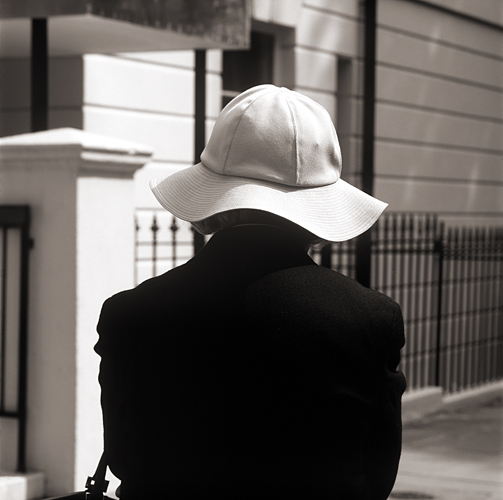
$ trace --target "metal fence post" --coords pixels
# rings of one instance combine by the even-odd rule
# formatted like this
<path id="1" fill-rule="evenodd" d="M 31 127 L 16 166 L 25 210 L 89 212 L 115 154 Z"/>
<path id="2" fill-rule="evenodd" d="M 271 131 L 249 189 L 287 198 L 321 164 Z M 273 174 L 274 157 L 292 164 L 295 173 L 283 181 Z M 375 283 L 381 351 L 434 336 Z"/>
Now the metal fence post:
<path id="1" fill-rule="evenodd" d="M 194 163 L 200 162 L 200 156 L 205 146 L 206 140 L 206 134 L 205 132 L 206 122 L 206 50 L 195 50 L 195 124 Z M 194 250 L 194 254 L 197 254 L 203 247 L 205 243 L 205 239 L 203 235 L 196 231 L 193 232 Z"/>
<path id="2" fill-rule="evenodd" d="M 375 94 L 376 50 L 377 29 L 376 25 L 377 13 L 377 0 L 366 0 L 365 5 L 364 77 L 364 102 L 363 133 L 362 186 L 363 191 L 371 195 L 373 194 L 374 170 L 374 144 L 375 122 Z M 371 275 L 371 234 L 369 230 L 356 239 L 356 280 L 366 287 L 370 287 Z"/>
<path id="3" fill-rule="evenodd" d="M 23 205 L 16 206 L 12 205 L 0 206 L 0 225 L 2 230 L 1 271 L 1 299 L 2 305 L 0 338 L 1 336 L 0 371 L 1 376 L 0 387 L 0 416 L 18 419 L 17 448 L 17 472 L 22 473 L 26 472 L 26 432 L 27 412 L 28 326 L 28 305 L 29 291 L 28 287 L 29 275 L 29 252 L 33 245 L 29 232 L 30 228 L 31 211 L 29 206 Z M 4 395 L 6 387 L 5 374 L 6 323 L 5 319 L 7 314 L 6 307 L 7 277 L 6 269 L 8 264 L 7 247 L 8 230 L 14 228 L 20 230 L 20 256 L 18 329 L 17 406 L 15 410 L 9 411 L 5 409 Z"/>
<path id="4" fill-rule="evenodd" d="M 442 318 L 442 305 L 443 273 L 444 253 L 443 230 L 444 226 L 441 223 L 439 233 L 436 235 L 434 243 L 434 252 L 437 256 L 438 262 L 437 285 L 437 304 L 436 318 L 437 322 L 436 337 L 435 360 L 435 386 L 440 386 L 440 366 L 441 344 Z"/>
<path id="5" fill-rule="evenodd" d="M 48 129 L 48 23 L 46 18 L 35 18 L 31 20 L 31 123 L 31 131 L 35 132 Z"/>
<path id="6" fill-rule="evenodd" d="M 20 287 L 20 304 L 19 319 L 20 323 L 19 328 L 20 332 L 19 341 L 19 353 L 18 408 L 19 414 L 18 447 L 18 456 L 17 471 L 23 473 L 27 471 L 26 462 L 26 434 L 27 412 L 27 381 L 28 359 L 28 310 L 29 290 L 28 286 L 29 274 L 29 251 L 33 246 L 33 242 L 30 237 L 29 233 L 30 217 L 30 208 L 25 206 L 25 220 L 21 230 L 21 264 Z"/>

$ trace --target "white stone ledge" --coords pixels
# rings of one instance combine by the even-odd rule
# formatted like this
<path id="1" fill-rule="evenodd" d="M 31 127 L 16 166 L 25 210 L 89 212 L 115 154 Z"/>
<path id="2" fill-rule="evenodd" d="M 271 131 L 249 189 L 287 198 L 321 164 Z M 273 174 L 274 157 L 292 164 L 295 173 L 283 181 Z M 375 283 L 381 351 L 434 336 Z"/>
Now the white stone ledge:
<path id="1" fill-rule="evenodd" d="M 132 177 L 136 171 L 151 159 L 152 151 L 149 147 L 135 143 L 71 128 L 62 128 L 40 132 L 13 136 L 0 139 L 0 161 L 3 168 L 16 168 L 21 166 L 25 168 L 59 168 L 74 169 L 77 175 L 87 175 L 121 177 Z"/>
<path id="2" fill-rule="evenodd" d="M 43 473 L 36 472 L 23 474 L 13 473 L 0 471 L 0 498 L 3 500 L 41 500 L 44 496 L 44 485 L 45 479 Z"/>
<path id="3" fill-rule="evenodd" d="M 503 397 L 503 380 L 501 380 L 470 389 L 452 394 L 445 395 L 443 399 L 443 409 L 450 410 L 454 410 L 471 405 L 481 404 L 497 397 Z"/>
<path id="4" fill-rule="evenodd" d="M 405 393 L 402 399 L 402 419 L 404 423 L 412 422 L 437 412 L 442 411 L 451 411 L 477 404 L 481 404 L 494 398 L 503 396 L 503 380 L 501 380 L 458 392 L 453 394 L 443 394 L 442 387 L 428 387 L 421 389 L 409 391 Z"/>

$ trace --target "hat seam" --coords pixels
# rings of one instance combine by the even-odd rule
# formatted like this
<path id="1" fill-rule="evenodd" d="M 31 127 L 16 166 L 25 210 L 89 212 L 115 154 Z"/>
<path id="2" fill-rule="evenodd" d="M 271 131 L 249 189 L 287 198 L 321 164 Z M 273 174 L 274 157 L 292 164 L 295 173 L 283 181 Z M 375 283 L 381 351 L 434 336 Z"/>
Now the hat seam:
<path id="1" fill-rule="evenodd" d="M 268 93 L 274 93 L 279 89 L 271 85 L 249 89 L 252 95 L 234 102 L 234 107 L 228 108 L 231 114 L 224 115 L 220 122 L 221 128 L 215 127 L 218 139 L 224 133 L 222 140 L 208 161 L 217 160 L 216 171 L 202 162 L 177 172 L 161 182 L 151 182 L 151 190 L 161 205 L 175 216 L 188 221 L 196 221 L 227 210 L 246 208 L 267 211 L 290 220 L 328 241 L 344 241 L 364 232 L 375 222 L 387 205 L 344 181 L 339 175 L 336 181 L 320 185 L 320 182 L 310 182 L 303 186 L 299 185 L 306 168 L 306 176 L 316 163 L 323 160 L 321 172 L 325 175 L 326 169 L 332 167 L 332 154 L 336 153 L 337 169 L 340 175 L 341 152 L 336 129 L 327 110 L 318 103 L 299 93 L 284 88 L 280 89 L 286 102 L 280 103 L 280 96 L 271 103 L 269 98 L 258 104 L 259 108 L 251 111 L 243 130 L 237 135 L 241 121 L 251 106 Z M 281 156 L 275 156 L 266 151 L 263 158 L 251 149 L 257 141 L 247 133 L 264 123 L 280 150 Z M 244 175 L 260 170 L 262 158 L 273 165 L 273 173 L 282 173 L 276 177 L 266 178 Z M 327 127 L 331 129 L 330 138 L 335 148 L 318 147 L 320 141 L 329 140 Z M 239 143 L 242 135 L 246 142 L 242 150 L 240 143 L 229 157 L 236 135 Z M 311 119 L 317 120 L 321 128 L 308 128 Z M 271 110 L 280 113 L 277 118 L 271 119 Z M 282 160 L 281 167 L 275 168 L 277 157 Z M 247 168 L 243 171 L 238 168 L 234 174 L 232 169 L 243 165 Z M 316 148 L 305 153 L 303 147 L 310 148 L 313 144 Z M 295 173 L 291 171 L 293 166 L 292 153 L 296 169 Z M 285 165 L 288 160 L 288 168 L 285 182 Z M 226 170 L 231 157 L 231 171 Z M 287 108 L 292 122 L 288 124 Z M 329 118 L 331 127 L 324 122 Z M 329 157 L 330 163 L 324 161 Z"/>
<path id="2" fill-rule="evenodd" d="M 285 95 L 285 100 L 290 113 L 293 124 L 294 131 L 295 145 L 295 158 L 296 162 L 295 177 L 295 183 L 298 184 L 299 182 L 299 165 L 298 142 L 298 130 L 294 114 L 289 101 Z"/>
<path id="3" fill-rule="evenodd" d="M 237 130 L 245 114 L 250 106 L 252 105 L 259 99 L 268 93 L 270 93 L 275 90 L 274 88 L 267 92 L 264 93 L 260 96 L 258 96 L 248 104 L 241 114 L 241 115 L 238 122 L 236 126 L 230 142 L 229 145 L 222 170 L 222 174 L 226 175 L 225 174 L 225 172 L 232 145 L 237 132 Z"/>

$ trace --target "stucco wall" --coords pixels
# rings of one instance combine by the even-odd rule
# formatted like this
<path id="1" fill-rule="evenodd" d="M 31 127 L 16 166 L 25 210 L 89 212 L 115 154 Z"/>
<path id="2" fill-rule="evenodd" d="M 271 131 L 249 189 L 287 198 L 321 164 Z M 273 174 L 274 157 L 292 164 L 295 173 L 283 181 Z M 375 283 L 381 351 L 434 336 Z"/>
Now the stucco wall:
<path id="1" fill-rule="evenodd" d="M 48 471 L 55 481 L 65 486 L 68 492 L 74 488 L 73 477 L 75 464 L 70 445 L 75 441 L 75 395 L 73 390 L 76 383 L 75 363 L 76 281 L 76 255 L 75 222 L 76 218 L 74 173 L 59 162 L 54 162 L 47 168 L 33 168 L 29 165 L 2 169 L 2 203 L 21 204 L 30 203 L 33 211 L 31 235 L 36 245 L 30 256 L 30 285 L 28 383 L 28 411 L 27 434 L 30 445 L 27 451 L 27 461 L 33 469 Z M 62 443 L 59 448 L 46 445 L 52 443 Z"/>
<path id="2" fill-rule="evenodd" d="M 100 133 L 112 133 L 118 137 L 138 141 L 152 146 L 154 151 L 153 161 L 137 174 L 136 185 L 136 206 L 144 207 L 159 207 L 148 187 L 148 180 L 157 176 L 162 177 L 193 164 L 194 136 L 194 53 L 190 51 L 156 53 L 135 53 L 115 55 L 85 55 L 84 61 L 83 126 L 85 130 Z M 208 51 L 207 64 L 207 118 L 209 131 L 219 111 L 218 103 L 220 98 L 220 51 Z"/>
<path id="3" fill-rule="evenodd" d="M 142 145 L 99 136 L 72 129 L 58 130 L 22 135 L 0 141 L 2 202 L 8 204 L 25 204 L 31 207 L 31 236 L 35 244 L 30 254 L 28 327 L 27 468 L 45 472 L 47 483 L 47 494 L 51 496 L 82 488 L 87 475 L 93 471 L 103 446 L 98 378 L 99 358 L 92 349 L 98 339 L 96 326 L 102 304 L 110 295 L 134 285 L 133 272 L 134 255 L 133 230 L 133 173 L 149 159 L 150 151 Z M 0 463 L 2 470 L 11 465 L 11 461 Z"/>
<path id="4" fill-rule="evenodd" d="M 423 4 L 398 0 L 379 0 L 378 5 L 375 170 L 375 195 L 389 202 L 391 211 L 434 211 L 451 224 L 500 224 L 503 220 L 503 169 L 502 165 L 503 109 L 503 36 L 502 29 Z M 362 58 L 363 28 L 362 13 L 357 1 L 304 0 L 295 37 L 295 87 L 334 111 L 343 101 L 345 108 L 336 113 L 337 124 L 343 147 L 343 176 L 355 184 L 360 170 L 361 154 L 363 63 Z M 350 91 L 348 96 L 339 88 L 345 77 L 337 74 L 342 59 L 349 60 Z M 457 9 L 467 15 L 473 14 L 458 2 Z M 489 2 L 486 8 L 494 10 L 495 2 Z"/>
<path id="5" fill-rule="evenodd" d="M 49 80 L 49 103 L 50 107 L 48 119 L 50 129 L 62 127 L 82 128 L 82 114 L 83 72 L 82 57 L 66 57 L 50 58 L 48 70 Z M 2 58 L 0 49 L 0 137 L 8 136 L 30 132 L 30 62 L 25 58 Z"/>
<path id="6" fill-rule="evenodd" d="M 503 144 L 503 32 L 494 27 L 451 14 L 423 4 L 393 0 L 380 0 L 378 15 L 378 40 L 376 158 L 376 194 L 386 196 L 394 210 L 435 211 L 451 223 L 501 223 L 503 219 L 503 168 L 502 164 Z M 495 4 L 487 2 L 488 9 Z"/>
<path id="7" fill-rule="evenodd" d="M 434 8 L 434 3 L 449 8 L 448 0 L 416 3 L 402 0 L 379 0 L 378 18 L 375 195 L 390 203 L 391 211 L 435 211 L 451 224 L 503 224 L 503 35 L 501 18 L 469 11 L 470 1 L 452 0 L 452 5 L 465 16 Z M 78 268 L 78 252 L 82 252 L 82 241 L 95 241 L 81 257 L 94 262 L 102 244 L 113 248 L 114 233 L 100 227 L 101 213 L 116 217 L 127 212 L 127 206 L 114 204 L 113 196 L 125 198 L 129 188 L 120 180 L 110 190 L 109 179 L 83 178 L 69 188 L 68 172 L 63 170 L 54 184 L 41 170 L 19 171 L 36 214 L 31 235 L 46 245 L 32 254 L 32 296 L 43 296 L 48 282 L 59 285 L 43 307 L 33 300 L 29 328 L 45 332 L 30 343 L 30 377 L 40 384 L 31 383 L 29 431 L 33 446 L 30 459 L 38 468 L 52 463 L 54 480 L 73 489 L 73 476 L 87 474 L 96 453 L 77 455 L 65 461 L 64 449 L 48 451 L 47 442 L 74 441 L 85 448 L 85 436 L 99 424 L 96 377 L 97 359 L 92 352 L 99 306 L 107 295 L 130 285 L 119 276 L 102 283 L 100 269 L 90 278 L 85 267 Z M 148 189 L 148 179 L 165 176 L 194 162 L 194 53 L 190 51 L 112 54 L 50 59 L 50 128 L 69 126 L 150 145 L 155 151 L 153 160 L 135 174 L 134 203 L 146 217 L 159 206 Z M 343 178 L 358 185 L 361 162 L 363 62 L 363 22 L 359 0 L 254 0 L 253 8 L 255 27 L 277 34 L 275 81 L 309 95 L 327 108 L 337 125 L 344 153 Z M 0 137 L 29 131 L 29 62 L 25 59 L 0 59 Z M 222 55 L 217 49 L 207 53 L 207 136 L 220 110 Z M 77 213 L 85 210 L 91 200 L 95 200 L 90 226 L 76 224 Z M 91 363 L 94 375 L 86 379 L 76 377 L 78 365 Z M 91 419 L 77 418 L 93 397 L 96 411 Z M 48 358 L 38 355 L 47 342 L 60 346 Z M 133 272 L 132 255 L 120 254 L 121 264 Z M 485 0 L 478 8 L 494 12 L 496 0 Z M 0 202 L 26 202 L 13 191 Z M 76 328 L 83 334 L 77 339 L 63 333 Z M 60 394 L 71 393 L 77 385 L 79 397 L 59 398 Z M 133 241 L 132 217 L 126 240 Z M 162 225 L 166 232 L 170 219 L 165 213 Z M 42 262 L 41 249 L 52 259 Z M 99 449 L 99 435 L 92 446 Z M 110 269 L 102 259 L 103 271 Z"/>
<path id="8" fill-rule="evenodd" d="M 375 162 L 375 194 L 389 202 L 392 211 L 435 211 L 451 223 L 490 224 L 503 222 L 503 168 L 501 163 L 503 128 L 503 31 L 497 28 L 499 19 L 490 24 L 489 15 L 474 15 L 462 0 L 455 2 L 453 13 L 444 9 L 450 6 L 440 0 L 422 3 L 402 0 L 379 0 L 378 5 L 377 88 Z M 154 208 L 158 206 L 148 190 L 148 179 L 162 176 L 193 164 L 194 53 L 190 51 L 170 52 L 115 54 L 53 59 L 50 68 L 50 127 L 73 126 L 151 145 L 155 152 L 153 162 L 136 174 L 135 203 L 138 207 Z M 254 0 L 253 5 L 254 28 L 270 30 L 277 35 L 275 83 L 288 86 L 311 96 L 327 108 L 337 123 L 344 154 L 343 178 L 358 185 L 361 159 L 363 63 L 363 14 L 359 0 L 334 1 L 330 0 Z M 28 63 L 24 59 L 1 60 L 0 133 L 6 135 L 27 131 L 29 118 Z M 221 84 L 221 53 L 217 50 L 208 51 L 207 76 L 207 123 L 208 135 L 219 111 Z M 480 10 L 495 11 L 495 0 L 480 5 Z"/>

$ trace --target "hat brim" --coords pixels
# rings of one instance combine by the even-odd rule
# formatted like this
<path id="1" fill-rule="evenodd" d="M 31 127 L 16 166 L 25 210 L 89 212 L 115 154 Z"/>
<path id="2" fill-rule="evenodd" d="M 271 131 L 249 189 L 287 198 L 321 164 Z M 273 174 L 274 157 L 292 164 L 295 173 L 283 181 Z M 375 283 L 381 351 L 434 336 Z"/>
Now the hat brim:
<path id="1" fill-rule="evenodd" d="M 150 188 L 161 205 L 172 214 L 185 221 L 193 222 L 205 219 L 217 213 L 235 209 L 255 209 L 270 212 L 293 222 L 325 240 L 335 242 L 344 241 L 355 237 L 369 229 L 376 221 L 388 205 L 340 179 L 331 185 L 312 188 L 298 188 L 249 178 L 216 174 L 201 162 L 193 166 L 178 172 L 161 181 L 156 180 L 150 181 Z"/>

